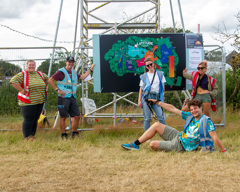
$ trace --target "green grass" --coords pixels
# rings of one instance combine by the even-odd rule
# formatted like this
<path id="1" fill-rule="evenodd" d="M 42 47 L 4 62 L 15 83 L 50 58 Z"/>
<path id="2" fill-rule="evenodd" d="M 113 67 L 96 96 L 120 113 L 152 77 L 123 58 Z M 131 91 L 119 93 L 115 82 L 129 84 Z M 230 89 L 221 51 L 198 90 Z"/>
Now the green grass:
<path id="1" fill-rule="evenodd" d="M 60 130 L 46 131 L 37 131 L 36 138 L 37 136 L 37 141 L 31 143 L 32 150 L 47 149 L 63 151 L 67 151 L 72 149 L 72 145 L 77 146 L 75 147 L 80 147 L 85 144 L 93 146 L 100 146 L 98 145 L 110 147 L 112 146 L 119 147 L 114 144 L 118 141 L 124 141 L 129 142 L 136 139 L 140 137 L 143 132 L 143 129 L 131 128 L 124 128 L 120 129 L 96 129 L 93 131 L 80 131 L 80 139 L 73 139 L 69 138 L 68 141 L 62 141 L 60 137 Z M 233 125 L 231 127 L 223 128 L 217 128 L 217 133 L 219 137 L 223 140 L 224 145 L 228 146 L 229 150 L 235 151 L 240 149 L 240 128 Z M 0 144 L 2 147 L 2 152 L 7 150 L 11 150 L 11 147 L 18 148 L 23 148 L 29 144 L 23 140 L 22 131 L 13 131 L 11 132 L 2 132 L 0 135 Z M 155 139 L 160 139 L 160 137 L 156 134 Z M 180 130 L 183 128 L 177 128 Z"/>

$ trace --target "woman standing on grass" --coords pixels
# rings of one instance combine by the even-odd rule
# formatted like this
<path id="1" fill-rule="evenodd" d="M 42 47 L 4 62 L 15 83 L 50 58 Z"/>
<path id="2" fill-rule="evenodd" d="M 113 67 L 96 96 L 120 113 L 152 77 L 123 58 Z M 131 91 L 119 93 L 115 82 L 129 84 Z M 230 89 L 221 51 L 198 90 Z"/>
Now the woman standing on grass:
<path id="1" fill-rule="evenodd" d="M 35 136 L 36 133 L 38 120 L 43 108 L 43 105 L 46 101 L 46 85 L 48 81 L 48 76 L 40 71 L 36 71 L 36 65 L 35 61 L 31 60 L 27 61 L 27 70 L 19 73 L 13 77 L 10 81 L 11 85 L 20 92 L 18 94 L 19 103 L 22 113 L 24 120 L 23 119 L 22 129 L 24 137 L 27 140 L 32 139 L 36 139 Z"/>
<path id="2" fill-rule="evenodd" d="M 216 111 L 216 103 L 214 98 L 217 94 L 218 90 L 218 87 L 216 83 L 216 80 L 210 76 L 206 74 L 207 68 L 207 62 L 208 61 L 204 60 L 197 66 L 198 71 L 194 71 L 191 73 L 187 73 L 186 67 L 183 71 L 183 76 L 188 79 L 193 81 L 192 82 L 192 88 L 191 93 L 192 99 L 196 99 L 201 101 L 203 105 L 204 114 L 210 117 L 210 112 L 211 106 L 213 111 Z M 190 110 L 187 104 L 182 109 L 182 111 L 190 111 Z"/>
<path id="3" fill-rule="evenodd" d="M 153 61 L 150 57 L 146 57 L 144 61 L 145 67 L 145 73 L 140 76 L 141 81 L 139 86 L 140 86 L 138 102 L 138 106 L 143 109 L 144 121 L 144 130 L 147 131 L 147 130 L 150 126 L 151 116 L 151 109 L 155 112 L 158 119 L 160 123 L 165 124 L 166 124 L 165 118 L 164 116 L 163 109 L 159 106 L 150 102 L 148 102 L 148 99 L 152 99 L 159 100 L 163 102 L 164 100 L 164 88 L 165 90 L 164 84 L 166 81 L 162 71 L 155 71 L 155 65 Z"/>

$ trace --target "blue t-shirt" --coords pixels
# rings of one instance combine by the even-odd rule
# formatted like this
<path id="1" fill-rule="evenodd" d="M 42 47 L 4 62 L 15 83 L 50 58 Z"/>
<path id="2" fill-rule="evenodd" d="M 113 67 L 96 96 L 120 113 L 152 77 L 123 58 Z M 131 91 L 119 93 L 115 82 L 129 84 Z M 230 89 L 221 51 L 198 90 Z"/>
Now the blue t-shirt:
<path id="1" fill-rule="evenodd" d="M 182 130 L 182 132 L 180 132 L 179 137 L 183 146 L 186 151 L 191 151 L 197 148 L 200 143 L 199 125 L 199 123 L 201 119 L 203 116 L 199 119 L 197 120 L 196 121 L 194 117 L 186 129 L 186 130 L 185 134 Z M 215 127 L 212 121 L 208 119 L 207 127 L 207 131 L 209 132 L 211 131 L 215 131 Z M 182 111 L 182 119 L 186 120 L 189 115 L 191 115 L 191 113 L 190 112 L 186 112 Z"/>

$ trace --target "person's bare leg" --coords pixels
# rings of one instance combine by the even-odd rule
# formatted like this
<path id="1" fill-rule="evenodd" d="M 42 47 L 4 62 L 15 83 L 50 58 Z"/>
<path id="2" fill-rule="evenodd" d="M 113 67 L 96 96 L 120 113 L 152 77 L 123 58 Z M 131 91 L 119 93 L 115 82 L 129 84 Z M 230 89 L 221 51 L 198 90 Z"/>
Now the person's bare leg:
<path id="1" fill-rule="evenodd" d="M 79 122 L 80 118 L 80 116 L 76 116 L 72 118 L 72 128 L 73 132 L 77 132 Z"/>
<path id="2" fill-rule="evenodd" d="M 210 117 L 211 103 L 205 103 L 201 104 L 203 105 L 203 110 L 205 115 Z"/>
<path id="3" fill-rule="evenodd" d="M 60 118 L 60 123 L 59 124 L 61 132 L 62 133 L 66 133 L 65 127 L 65 123 L 66 117 L 62 117 L 64 118 Z"/>
<path id="4" fill-rule="evenodd" d="M 150 148 L 156 151 L 159 149 L 160 141 L 159 140 L 155 140 L 151 142 L 150 141 L 150 145 L 149 143 Z"/>
<path id="5" fill-rule="evenodd" d="M 159 133 L 161 135 L 163 134 L 165 129 L 165 125 L 158 122 L 154 123 L 145 133 L 144 131 L 144 134 L 138 139 L 140 143 L 143 143 L 150 139 L 154 137 L 156 133 Z"/>

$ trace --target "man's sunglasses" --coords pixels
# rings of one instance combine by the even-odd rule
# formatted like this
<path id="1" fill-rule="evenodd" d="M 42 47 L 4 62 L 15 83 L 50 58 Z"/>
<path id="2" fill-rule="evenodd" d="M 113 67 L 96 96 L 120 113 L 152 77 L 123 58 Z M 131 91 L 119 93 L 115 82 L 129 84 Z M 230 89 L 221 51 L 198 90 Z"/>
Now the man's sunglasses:
<path id="1" fill-rule="evenodd" d="M 152 66 L 152 62 L 151 64 L 145 66 L 147 67 Z"/>
<path id="2" fill-rule="evenodd" d="M 204 67 L 197 67 L 198 70 L 202 70 L 206 68 Z"/>

